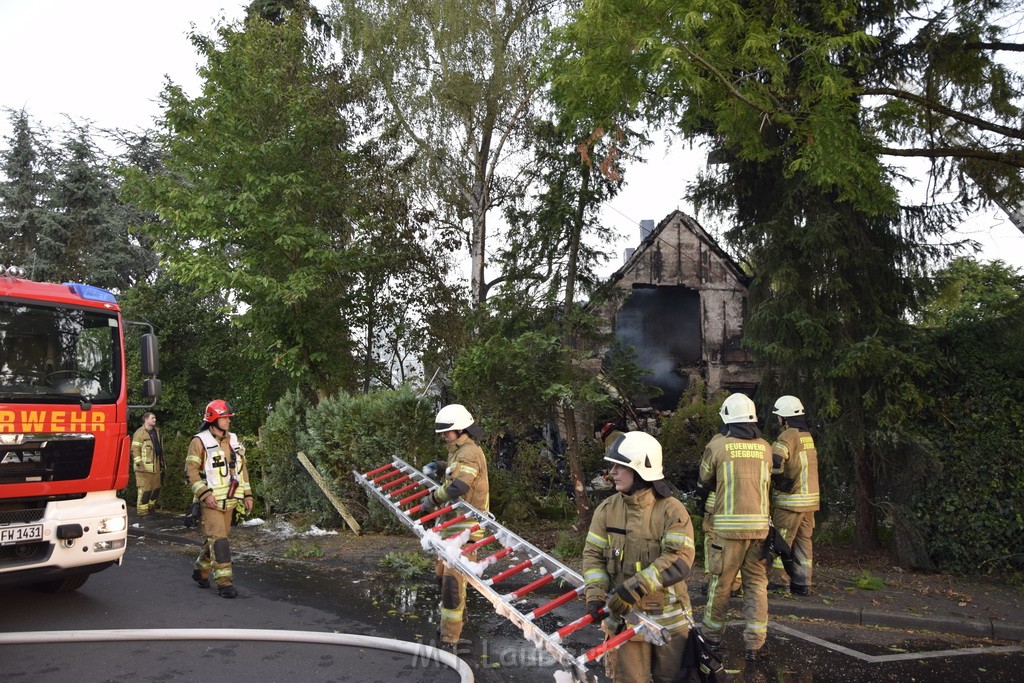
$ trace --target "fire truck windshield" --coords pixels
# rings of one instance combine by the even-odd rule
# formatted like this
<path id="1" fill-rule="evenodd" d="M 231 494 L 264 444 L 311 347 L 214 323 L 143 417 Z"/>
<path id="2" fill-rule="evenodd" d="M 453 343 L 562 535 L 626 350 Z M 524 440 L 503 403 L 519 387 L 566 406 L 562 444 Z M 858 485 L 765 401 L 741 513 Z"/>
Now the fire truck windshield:
<path id="1" fill-rule="evenodd" d="M 122 381 L 121 372 L 120 333 L 117 316 L 96 311 L 0 300 L 0 401 L 31 403 L 60 401 L 73 402 L 113 403 L 119 395 Z"/>

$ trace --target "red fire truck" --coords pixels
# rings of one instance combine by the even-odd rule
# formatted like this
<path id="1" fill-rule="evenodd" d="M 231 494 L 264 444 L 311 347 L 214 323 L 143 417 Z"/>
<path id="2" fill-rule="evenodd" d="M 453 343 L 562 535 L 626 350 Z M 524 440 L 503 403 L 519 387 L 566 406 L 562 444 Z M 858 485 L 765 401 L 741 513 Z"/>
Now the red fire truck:
<path id="1" fill-rule="evenodd" d="M 129 406 L 125 354 L 125 326 L 136 324 L 124 321 L 114 295 L 104 289 L 77 283 L 53 284 L 28 281 L 19 267 L 0 268 L 0 584 L 33 584 L 45 591 L 58 592 L 79 589 L 91 574 L 122 562 L 127 538 L 126 504 L 115 493 L 127 485 L 131 458 L 127 416 L 128 407 L 150 407 L 160 394 L 157 343 L 151 328 L 141 336 L 143 385 L 142 394 L 150 403 L 144 406 Z"/>

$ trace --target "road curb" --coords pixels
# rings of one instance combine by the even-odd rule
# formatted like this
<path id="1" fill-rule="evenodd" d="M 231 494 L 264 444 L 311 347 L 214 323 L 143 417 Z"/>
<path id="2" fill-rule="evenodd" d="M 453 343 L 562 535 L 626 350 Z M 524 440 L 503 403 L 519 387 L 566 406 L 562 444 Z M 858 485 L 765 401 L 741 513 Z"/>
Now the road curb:
<path id="1" fill-rule="evenodd" d="M 873 610 L 839 608 L 821 604 L 799 604 L 790 600 L 773 601 L 769 598 L 769 617 L 791 617 L 822 620 L 866 626 L 911 630 L 926 630 L 948 634 L 987 637 L 1001 640 L 1024 641 L 1024 625 L 989 619 L 941 617 L 891 613 Z M 706 596 L 699 595 L 690 600 L 693 607 L 706 606 Z M 742 609 L 742 599 L 732 597 L 729 609 Z"/>
<path id="2" fill-rule="evenodd" d="M 158 540 L 182 544 L 200 546 L 204 544 L 203 540 L 196 536 L 181 534 L 163 530 L 152 530 L 139 527 L 135 527 L 129 526 L 127 531 L 130 536 L 137 538 L 152 538 Z"/>

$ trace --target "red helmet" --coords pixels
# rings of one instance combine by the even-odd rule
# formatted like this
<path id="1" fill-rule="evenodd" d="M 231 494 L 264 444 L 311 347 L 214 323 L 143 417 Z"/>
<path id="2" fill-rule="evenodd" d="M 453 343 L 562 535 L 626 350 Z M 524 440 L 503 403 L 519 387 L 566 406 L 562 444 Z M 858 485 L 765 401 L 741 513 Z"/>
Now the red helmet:
<path id="1" fill-rule="evenodd" d="M 610 431 L 611 432 L 615 427 L 615 423 L 610 422 L 603 425 L 599 433 L 599 439 L 603 441 Z"/>
<path id="2" fill-rule="evenodd" d="M 209 403 L 206 407 L 204 415 L 204 422 L 211 423 L 222 417 L 234 417 L 233 409 L 226 401 L 219 399 L 215 399 Z"/>

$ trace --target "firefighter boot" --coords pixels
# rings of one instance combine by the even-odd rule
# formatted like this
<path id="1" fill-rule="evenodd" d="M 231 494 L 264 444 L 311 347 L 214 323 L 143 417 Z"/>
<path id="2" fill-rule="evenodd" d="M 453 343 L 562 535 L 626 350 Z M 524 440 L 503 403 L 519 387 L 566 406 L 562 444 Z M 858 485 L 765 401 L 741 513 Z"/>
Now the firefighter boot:
<path id="1" fill-rule="evenodd" d="M 210 588 L 211 584 L 208 578 L 203 576 L 201 570 L 195 569 L 192 574 L 192 580 L 195 581 L 198 587 L 204 589 Z"/>
<path id="2" fill-rule="evenodd" d="M 804 585 L 798 584 L 791 582 L 790 587 L 790 591 L 793 595 L 806 597 L 810 595 L 810 590 L 808 586 Z"/>
<path id="3" fill-rule="evenodd" d="M 748 662 L 755 662 L 767 659 L 768 655 L 768 648 L 766 644 L 757 649 L 747 648 L 744 652 L 744 659 Z"/>
<path id="4" fill-rule="evenodd" d="M 231 585 L 218 588 L 218 596 L 225 598 L 232 599 L 237 597 L 237 590 Z"/>

